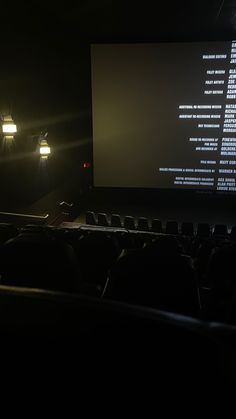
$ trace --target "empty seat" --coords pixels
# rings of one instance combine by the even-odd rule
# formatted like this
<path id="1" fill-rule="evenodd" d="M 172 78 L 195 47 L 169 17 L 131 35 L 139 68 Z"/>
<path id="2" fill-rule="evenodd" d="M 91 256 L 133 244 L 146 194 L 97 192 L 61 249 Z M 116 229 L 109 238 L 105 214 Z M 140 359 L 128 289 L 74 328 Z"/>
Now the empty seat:
<path id="1" fill-rule="evenodd" d="M 236 289 L 236 284 L 234 272 L 235 270 L 236 248 L 235 244 L 229 244 L 227 241 L 227 244 L 222 246 L 216 247 L 213 249 L 209 258 L 207 269 L 207 277 L 209 285 L 211 289 L 210 298 L 206 312 L 207 312 L 207 318 L 218 321 L 227 322 L 229 319 L 229 309 L 235 295 Z"/>
<path id="2" fill-rule="evenodd" d="M 181 226 L 181 233 L 184 235 L 189 236 L 193 236 L 194 234 L 194 230 L 193 223 L 191 222 L 183 222 Z"/>
<path id="3" fill-rule="evenodd" d="M 230 234 L 230 238 L 235 241 L 236 239 L 236 226 L 232 226 Z"/>
<path id="4" fill-rule="evenodd" d="M 110 225 L 108 219 L 108 217 L 106 213 L 98 213 L 97 215 L 98 225 L 103 226 L 108 226 Z"/>
<path id="5" fill-rule="evenodd" d="M 135 248 L 134 237 L 134 235 L 133 235 L 128 232 L 124 230 L 120 230 L 115 233 L 115 237 L 116 237 L 118 242 L 121 249 L 131 249 Z"/>
<path id="6" fill-rule="evenodd" d="M 111 217 L 111 226 L 116 227 L 122 227 L 122 225 L 121 218 L 119 214 L 112 214 Z"/>
<path id="7" fill-rule="evenodd" d="M 122 388 L 130 396 L 129 389 L 135 390 L 135 395 L 141 395 L 144 402 L 150 402 L 150 394 L 155 390 L 152 378 L 156 378 L 168 388 L 168 394 L 174 394 L 178 385 L 183 393 L 188 388 L 195 394 L 201 382 L 201 390 L 215 389 L 214 382 L 218 389 L 227 382 L 233 388 L 234 381 L 229 379 L 233 374 L 234 358 L 229 358 L 229 352 L 234 353 L 235 328 L 222 325 L 213 325 L 214 335 L 210 324 L 177 315 L 125 304 L 104 301 L 94 298 L 35 290 L 19 289 L 4 286 L 0 288 L 1 323 L 0 328 L 1 338 L 4 343 L 1 353 L 7 368 L 2 368 L 2 379 L 7 382 L 5 378 L 10 371 L 28 377 L 43 377 L 50 371 L 49 386 L 57 388 L 59 374 L 65 376 L 70 383 L 71 371 L 84 383 L 89 386 L 88 380 L 94 380 L 89 392 L 90 400 L 97 395 L 99 386 L 103 392 L 105 387 L 101 385 L 101 377 L 106 378 L 113 392 L 117 393 L 120 389 L 120 383 L 123 378 Z M 29 362 L 30 352 L 35 358 L 36 362 Z M 223 341 L 227 341 L 228 351 L 223 346 Z M 227 365 L 228 369 L 222 370 L 222 366 Z M 17 347 L 17 356 L 13 353 Z M 110 358 L 116 361 L 111 364 Z M 134 401 L 131 397 L 132 409 Z"/>
<path id="8" fill-rule="evenodd" d="M 163 235 L 145 247 L 131 251 L 127 251 L 123 252 L 118 260 L 110 269 L 107 282 L 103 296 L 115 300 L 153 307 L 198 317 L 200 308 L 198 293 L 198 288 L 195 271 L 193 267 L 191 258 L 181 253 L 179 243 L 175 236 L 171 236 Z"/>
<path id="9" fill-rule="evenodd" d="M 96 221 L 95 213 L 92 211 L 87 211 L 86 214 L 86 224 L 95 225 L 97 224 L 97 219 Z"/>
<path id="10" fill-rule="evenodd" d="M 11 238 L 15 237 L 18 235 L 18 231 L 17 227 L 9 223 L 0 223 L 0 245 L 4 243 Z"/>
<path id="11" fill-rule="evenodd" d="M 151 230 L 154 232 L 161 233 L 162 231 L 162 224 L 160 219 L 153 219 L 152 222 L 151 226 Z"/>
<path id="12" fill-rule="evenodd" d="M 138 220 L 137 225 L 137 229 L 143 231 L 149 231 L 149 227 L 148 220 L 146 217 L 139 217 Z"/>
<path id="13" fill-rule="evenodd" d="M 124 219 L 124 228 L 129 229 L 133 229 L 134 231 L 135 227 L 135 222 L 134 217 L 130 216 L 125 216 Z"/>
<path id="14" fill-rule="evenodd" d="M 77 291 L 78 285 L 80 278 L 80 273 L 76 255 L 72 247 L 68 244 L 55 239 L 47 235 L 38 233 L 39 234 L 22 234 L 5 242 L 1 250 L 0 259 L 1 284 L 21 286 L 71 292 Z"/>
<path id="15" fill-rule="evenodd" d="M 77 256 L 81 274 L 84 282 L 103 286 L 107 278 L 108 271 L 113 263 L 114 263 L 120 254 L 121 250 L 119 243 L 115 235 L 105 231 L 93 231 L 85 236 L 82 236 L 73 246 Z"/>
<path id="16" fill-rule="evenodd" d="M 178 225 L 177 221 L 172 220 L 168 220 L 166 223 L 166 234 L 178 234 Z"/>
<path id="17" fill-rule="evenodd" d="M 211 229 L 209 224 L 207 223 L 198 223 L 197 230 L 197 236 L 202 237 L 209 237 L 211 233 Z"/>
<path id="18" fill-rule="evenodd" d="M 216 236 L 227 236 L 228 234 L 228 232 L 227 225 L 223 224 L 216 224 L 213 231 L 213 235 Z"/>

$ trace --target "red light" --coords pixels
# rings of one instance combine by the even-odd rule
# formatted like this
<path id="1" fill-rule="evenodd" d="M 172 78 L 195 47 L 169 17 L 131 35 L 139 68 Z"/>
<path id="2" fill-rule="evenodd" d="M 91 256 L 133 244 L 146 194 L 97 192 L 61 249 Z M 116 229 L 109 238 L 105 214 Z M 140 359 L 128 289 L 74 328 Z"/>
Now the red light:
<path id="1" fill-rule="evenodd" d="M 91 163 L 89 162 L 84 162 L 83 164 L 83 168 L 86 169 L 91 167 Z"/>

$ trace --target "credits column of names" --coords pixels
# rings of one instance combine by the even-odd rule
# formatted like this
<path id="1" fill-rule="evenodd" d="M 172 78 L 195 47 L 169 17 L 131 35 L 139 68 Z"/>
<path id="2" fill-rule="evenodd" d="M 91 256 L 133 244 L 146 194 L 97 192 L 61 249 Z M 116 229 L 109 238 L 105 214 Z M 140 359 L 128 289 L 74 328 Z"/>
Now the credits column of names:
<path id="1" fill-rule="evenodd" d="M 182 187 L 191 187 L 213 189 L 221 191 L 236 191 L 236 106 L 235 102 L 236 96 L 236 41 L 232 41 L 230 54 L 213 54 L 203 53 L 200 59 L 207 63 L 207 69 L 205 73 L 204 85 L 201 94 L 204 99 L 202 104 L 197 103 L 193 104 L 179 104 L 178 109 L 178 118 L 181 124 L 188 124 L 190 131 L 194 132 L 194 135 L 190 135 L 186 140 L 191 145 L 194 155 L 197 156 L 198 164 L 194 167 L 159 167 L 159 173 L 171 172 L 173 175 L 173 186 Z"/>

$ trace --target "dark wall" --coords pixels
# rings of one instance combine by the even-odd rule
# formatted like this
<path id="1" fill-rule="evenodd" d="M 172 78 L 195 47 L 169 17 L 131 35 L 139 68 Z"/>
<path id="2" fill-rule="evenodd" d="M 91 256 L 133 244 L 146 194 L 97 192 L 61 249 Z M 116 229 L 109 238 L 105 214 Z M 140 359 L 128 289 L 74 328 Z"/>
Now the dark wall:
<path id="1" fill-rule="evenodd" d="M 26 206 L 57 187 L 68 180 L 76 182 L 81 174 L 81 169 L 84 161 L 91 160 L 92 144 L 90 61 L 90 45 L 85 43 L 81 45 L 75 39 L 70 43 L 60 35 L 42 36 L 36 31 L 32 37 L 21 34 L 20 39 L 10 40 L 10 48 L 3 49 L 7 64 L 0 69 L 0 88 L 1 92 L 0 103 L 1 112 L 10 112 L 18 128 L 18 132 L 15 138 L 14 144 L 10 147 L 0 149 L 0 183 L 1 209 L 12 209 Z M 47 139 L 52 151 L 51 157 L 43 169 L 38 154 L 38 140 L 41 130 L 49 131 Z"/>

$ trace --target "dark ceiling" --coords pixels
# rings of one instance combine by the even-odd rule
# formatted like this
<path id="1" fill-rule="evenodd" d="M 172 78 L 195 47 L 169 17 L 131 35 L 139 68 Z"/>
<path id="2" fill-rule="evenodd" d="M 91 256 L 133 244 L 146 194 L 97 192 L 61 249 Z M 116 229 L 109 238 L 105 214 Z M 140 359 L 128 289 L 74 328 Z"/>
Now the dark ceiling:
<path id="1" fill-rule="evenodd" d="M 4 2 L 1 6 L 1 23 L 0 27 L 1 41 L 0 94 L 0 108 L 9 102 L 22 119 L 25 114 L 32 118 L 40 118 L 52 112 L 56 115 L 62 112 L 68 113 L 70 106 L 73 110 L 89 107 L 88 92 L 90 63 L 89 62 L 89 44 L 95 42 L 143 42 L 174 41 L 208 41 L 236 39 L 236 0 L 182 0 L 174 1 L 170 0 L 154 1 L 146 0 L 142 2 L 135 1 L 87 0 L 72 2 L 70 0 L 62 2 L 32 0 L 30 4 L 23 2 L 14 3 Z"/>
<path id="2" fill-rule="evenodd" d="M 30 3 L 12 4 L 10 7 L 8 2 L 1 4 L 1 23 L 0 27 L 2 55 L 12 62 L 13 57 L 18 64 L 19 60 L 23 62 L 37 61 L 39 57 L 50 59 L 76 54 L 76 48 L 80 45 L 87 45 L 94 42 L 139 42 L 217 40 L 229 40 L 236 37 L 236 0 L 180 0 L 176 1 L 170 0 L 154 1 L 146 0 L 142 2 L 135 1 L 87 0 L 74 2 L 68 1 L 61 2 L 37 0 Z M 5 71 L 3 66 L 0 71 Z"/>
<path id="3" fill-rule="evenodd" d="M 26 38 L 31 39 L 58 39 L 58 42 L 73 42 L 76 36 L 80 42 L 107 41 L 124 41 L 171 40 L 182 39 L 186 40 L 201 39 L 227 39 L 234 36 L 236 28 L 236 1 L 228 0 L 182 0 L 174 1 L 170 0 L 154 1 L 146 0 L 142 2 L 134 1 L 89 0 L 79 1 L 75 4 L 70 1 L 58 2 L 50 1 L 40 1 L 32 1 L 30 5 L 23 3 L 9 7 L 8 2 L 1 6 L 2 21 L 1 28 L 3 38 L 7 35 L 9 40 Z"/>
<path id="4" fill-rule="evenodd" d="M 46 61 L 49 65 L 50 61 L 60 59 L 61 63 L 76 54 L 78 47 L 95 42 L 139 42 L 217 40 L 228 40 L 236 38 L 236 0 L 180 0 L 176 1 L 170 0 L 154 1 L 146 0 L 142 2 L 135 1 L 89 0 L 78 1 L 75 3 L 68 0 L 63 2 L 32 0 L 30 4 L 22 2 L 10 5 L 6 2 L 1 5 L 1 23 L 0 27 L 1 41 L 1 52 L 4 62 L 0 70 L 0 75 L 17 66 L 17 72 L 22 66 L 29 67 L 35 63 L 41 66 Z"/>

